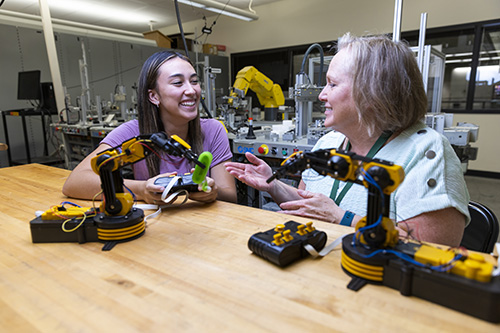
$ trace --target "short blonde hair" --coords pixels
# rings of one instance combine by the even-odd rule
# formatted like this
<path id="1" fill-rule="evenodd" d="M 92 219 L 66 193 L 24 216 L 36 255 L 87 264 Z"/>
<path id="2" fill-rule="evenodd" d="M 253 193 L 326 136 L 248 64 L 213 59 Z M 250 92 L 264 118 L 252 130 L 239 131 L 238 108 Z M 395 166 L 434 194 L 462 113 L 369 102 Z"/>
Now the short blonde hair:
<path id="1" fill-rule="evenodd" d="M 369 135 L 379 132 L 387 131 L 396 132 L 404 130 L 424 118 L 427 111 L 427 99 L 421 74 L 416 61 L 415 56 L 406 43 L 402 42 L 395 42 L 385 36 L 355 37 L 347 33 L 338 40 L 338 50 L 346 50 L 349 54 L 349 69 L 352 75 L 352 91 L 360 122 L 368 131 Z"/>

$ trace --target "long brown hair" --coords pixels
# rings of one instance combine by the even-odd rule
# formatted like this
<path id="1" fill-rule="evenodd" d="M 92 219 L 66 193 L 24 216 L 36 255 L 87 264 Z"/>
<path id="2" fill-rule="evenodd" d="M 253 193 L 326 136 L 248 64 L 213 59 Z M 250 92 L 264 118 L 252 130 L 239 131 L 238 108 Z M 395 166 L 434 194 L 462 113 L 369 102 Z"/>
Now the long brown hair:
<path id="1" fill-rule="evenodd" d="M 165 62 L 175 58 L 179 58 L 188 62 L 194 67 L 189 58 L 179 53 L 171 51 L 160 51 L 149 57 L 144 63 L 139 76 L 138 91 L 138 114 L 139 130 L 141 134 L 149 134 L 166 131 L 160 117 L 159 111 L 159 107 L 150 102 L 148 90 L 157 88 L 157 79 L 159 75 L 159 69 Z M 192 149 L 196 154 L 200 154 L 203 150 L 203 134 L 201 129 L 199 112 L 197 117 L 188 123 L 188 127 L 187 142 L 191 145 Z M 150 177 L 158 175 L 160 171 L 160 159 L 156 154 L 152 154 L 145 159 Z M 166 133 L 169 135 L 176 133 Z"/>

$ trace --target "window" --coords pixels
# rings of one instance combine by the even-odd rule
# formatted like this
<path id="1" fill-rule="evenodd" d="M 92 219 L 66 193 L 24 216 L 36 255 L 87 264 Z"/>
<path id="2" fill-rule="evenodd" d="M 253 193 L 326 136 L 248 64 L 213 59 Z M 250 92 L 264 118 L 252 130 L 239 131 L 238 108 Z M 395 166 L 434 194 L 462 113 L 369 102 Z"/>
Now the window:
<path id="1" fill-rule="evenodd" d="M 476 80 L 473 109 L 488 109 L 500 111 L 500 24 L 492 27 L 484 28 L 482 36 L 481 48 L 480 49 L 476 76 Z"/>
<path id="2" fill-rule="evenodd" d="M 481 22 L 458 26 L 429 29 L 427 30 L 425 44 L 431 45 L 446 56 L 441 108 L 442 112 L 459 113 L 500 113 L 500 20 L 485 22 Z M 409 42 L 410 46 L 416 46 L 418 42 L 418 30 L 402 34 L 403 38 Z"/>
<path id="3" fill-rule="evenodd" d="M 445 54 L 445 69 L 442 92 L 442 100 L 441 109 L 465 110 L 469 83 L 470 70 L 472 61 L 474 38 L 474 29 L 462 29 L 464 30 L 453 31 L 445 33 L 433 34 L 427 33 L 425 44 L 432 45 L 432 47 Z M 411 46 L 418 46 L 418 38 L 409 40 Z"/>

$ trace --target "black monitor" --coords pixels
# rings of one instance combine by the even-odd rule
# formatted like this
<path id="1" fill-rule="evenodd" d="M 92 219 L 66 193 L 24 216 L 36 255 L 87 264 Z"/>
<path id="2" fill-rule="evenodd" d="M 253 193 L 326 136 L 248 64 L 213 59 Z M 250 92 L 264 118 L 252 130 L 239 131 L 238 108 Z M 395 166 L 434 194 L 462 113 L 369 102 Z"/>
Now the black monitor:
<path id="1" fill-rule="evenodd" d="M 41 100 L 41 91 L 40 87 L 41 71 L 39 70 L 29 71 L 19 72 L 18 77 L 18 100 Z"/>

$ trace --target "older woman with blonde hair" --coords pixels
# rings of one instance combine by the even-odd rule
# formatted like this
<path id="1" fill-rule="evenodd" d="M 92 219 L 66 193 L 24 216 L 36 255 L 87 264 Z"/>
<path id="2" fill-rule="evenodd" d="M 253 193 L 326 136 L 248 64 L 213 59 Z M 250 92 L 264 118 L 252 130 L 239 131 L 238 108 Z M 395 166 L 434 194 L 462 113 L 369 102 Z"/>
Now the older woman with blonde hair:
<path id="1" fill-rule="evenodd" d="M 326 75 L 327 83 L 318 98 L 325 106 L 325 126 L 334 129 L 318 141 L 313 150 L 330 148 L 348 150 L 360 155 L 387 160 L 403 167 L 406 178 L 391 196 L 391 208 L 390 217 L 397 223 L 401 235 L 409 234 L 420 240 L 456 246 L 460 244 L 464 229 L 470 219 L 467 206 L 469 197 L 459 160 L 445 137 L 426 126 L 423 121 L 427 110 L 427 100 L 421 75 L 413 53 L 404 42 L 395 42 L 384 36 L 356 37 L 346 34 L 338 40 L 338 51 L 331 61 Z M 248 164 L 230 162 L 225 164 L 229 173 L 250 186 L 269 193 L 280 206 L 283 213 L 314 218 L 334 223 L 354 226 L 366 213 L 367 189 L 362 186 L 345 183 L 320 175 L 312 169 L 304 170 L 298 190 L 276 179 L 267 185 L 266 181 L 272 174 L 272 170 L 266 163 L 247 152 Z"/>

